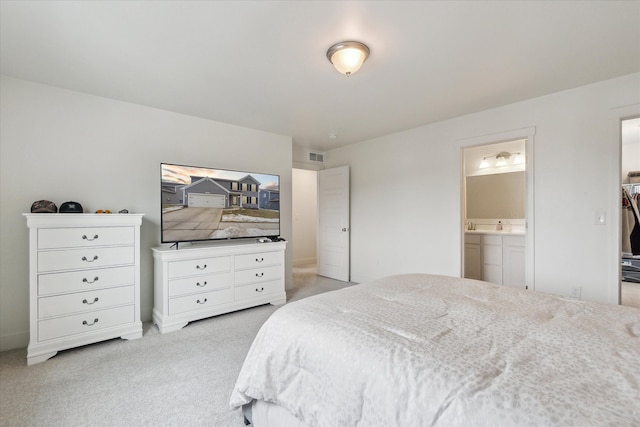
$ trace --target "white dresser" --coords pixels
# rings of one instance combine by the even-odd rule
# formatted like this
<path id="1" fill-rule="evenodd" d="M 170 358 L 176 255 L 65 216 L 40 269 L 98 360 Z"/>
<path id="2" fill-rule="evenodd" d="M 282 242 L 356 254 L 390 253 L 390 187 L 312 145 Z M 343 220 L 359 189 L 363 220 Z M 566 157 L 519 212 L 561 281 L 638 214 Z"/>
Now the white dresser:
<path id="1" fill-rule="evenodd" d="M 221 244 L 197 244 L 191 247 L 178 249 L 166 247 L 153 248 L 154 264 L 154 299 L 153 320 L 162 333 L 178 330 L 191 321 L 268 303 L 277 305 L 286 303 L 284 264 L 284 253 L 287 242 L 257 243 L 248 243 L 240 241 L 232 241 Z"/>
<path id="2" fill-rule="evenodd" d="M 113 338 L 134 339 L 142 336 L 142 324 L 140 320 L 140 229 L 143 214 L 25 214 L 30 236 L 30 280 L 30 338 L 27 357 L 28 365 L 42 362 L 55 355 L 58 351 Z"/>

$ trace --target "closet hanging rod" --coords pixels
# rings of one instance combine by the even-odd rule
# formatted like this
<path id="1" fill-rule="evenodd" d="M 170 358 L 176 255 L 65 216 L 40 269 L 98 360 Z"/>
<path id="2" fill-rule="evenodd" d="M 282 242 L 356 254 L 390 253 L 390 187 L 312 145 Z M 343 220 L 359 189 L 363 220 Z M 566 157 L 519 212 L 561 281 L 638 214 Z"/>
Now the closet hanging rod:
<path id="1" fill-rule="evenodd" d="M 640 193 L 640 183 L 630 183 L 628 184 L 622 184 L 622 188 L 623 188 L 628 191 L 631 195 L 634 195 Z"/>

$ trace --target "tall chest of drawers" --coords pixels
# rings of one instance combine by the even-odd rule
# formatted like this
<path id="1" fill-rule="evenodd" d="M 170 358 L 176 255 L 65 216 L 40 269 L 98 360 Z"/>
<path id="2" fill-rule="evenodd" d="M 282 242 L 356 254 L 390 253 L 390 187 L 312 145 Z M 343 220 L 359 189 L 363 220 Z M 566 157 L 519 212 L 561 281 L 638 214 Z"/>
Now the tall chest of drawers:
<path id="1" fill-rule="evenodd" d="M 26 360 L 29 365 L 42 362 L 55 355 L 58 351 L 113 338 L 134 339 L 142 336 L 142 323 L 140 319 L 140 229 L 143 214 L 24 214 L 29 228 L 30 244 L 29 280 L 30 284 L 30 337 Z"/>
<path id="2" fill-rule="evenodd" d="M 282 304 L 286 302 L 284 267 L 284 253 L 287 242 L 258 243 L 230 242 L 223 245 L 199 246 L 177 249 L 163 248 L 153 248 L 154 264 L 154 299 L 153 320 L 163 334 L 180 329 L 192 321 L 259 305 L 270 303 L 276 305 Z"/>

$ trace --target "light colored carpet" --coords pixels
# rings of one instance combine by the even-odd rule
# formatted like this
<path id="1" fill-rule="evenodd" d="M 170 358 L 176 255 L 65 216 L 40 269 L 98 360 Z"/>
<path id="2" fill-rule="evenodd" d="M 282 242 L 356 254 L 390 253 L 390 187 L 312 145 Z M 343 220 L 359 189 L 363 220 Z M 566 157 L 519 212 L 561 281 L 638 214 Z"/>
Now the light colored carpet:
<path id="1" fill-rule="evenodd" d="M 621 282 L 621 305 L 636 307 L 640 308 L 640 283 Z"/>
<path id="2" fill-rule="evenodd" d="M 0 426 L 213 426 L 217 427 L 244 426 L 243 418 L 239 410 L 231 411 L 228 404 L 230 395 L 245 356 L 260 326 L 278 307 L 266 305 L 190 323 L 183 330 L 161 335 L 154 325 L 145 322 L 143 338 L 131 341 L 116 339 L 60 352 L 48 361 L 30 366 L 26 366 L 26 348 L 0 353 Z M 288 301 L 344 287 L 349 284 L 314 275 L 316 266 L 294 267 L 294 289 L 288 292 Z"/>

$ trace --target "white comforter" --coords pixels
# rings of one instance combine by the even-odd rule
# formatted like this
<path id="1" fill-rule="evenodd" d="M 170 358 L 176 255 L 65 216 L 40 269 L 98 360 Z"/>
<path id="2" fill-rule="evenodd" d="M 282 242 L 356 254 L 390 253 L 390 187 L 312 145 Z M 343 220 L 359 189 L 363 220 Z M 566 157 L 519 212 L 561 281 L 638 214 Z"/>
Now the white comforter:
<path id="1" fill-rule="evenodd" d="M 498 286 L 484 282 L 440 276 L 416 274 L 396 276 L 319 295 L 287 304 L 272 315 L 259 332 L 248 354 L 231 397 L 231 406 L 235 408 L 256 399 L 276 403 L 310 426 L 520 426 L 640 426 L 640 309 L 592 303 Z"/>

